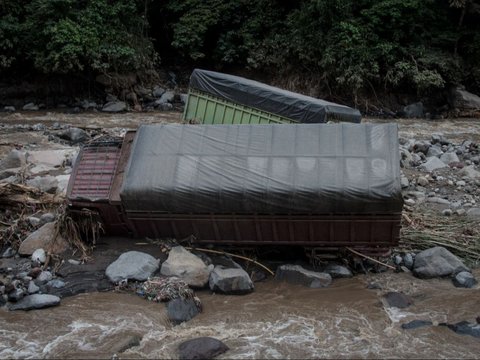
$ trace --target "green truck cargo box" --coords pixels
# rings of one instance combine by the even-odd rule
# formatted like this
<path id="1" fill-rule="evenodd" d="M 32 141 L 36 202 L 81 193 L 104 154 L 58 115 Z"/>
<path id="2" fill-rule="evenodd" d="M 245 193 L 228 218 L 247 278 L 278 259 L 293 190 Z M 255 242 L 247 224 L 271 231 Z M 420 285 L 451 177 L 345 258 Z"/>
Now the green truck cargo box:
<path id="1" fill-rule="evenodd" d="M 360 123 L 361 119 L 361 113 L 356 109 L 284 90 L 255 81 L 236 76 L 203 70 L 195 69 L 190 77 L 189 93 L 183 117 L 185 121 L 207 124 L 265 124 L 288 123 L 324 123 L 331 121 Z"/>

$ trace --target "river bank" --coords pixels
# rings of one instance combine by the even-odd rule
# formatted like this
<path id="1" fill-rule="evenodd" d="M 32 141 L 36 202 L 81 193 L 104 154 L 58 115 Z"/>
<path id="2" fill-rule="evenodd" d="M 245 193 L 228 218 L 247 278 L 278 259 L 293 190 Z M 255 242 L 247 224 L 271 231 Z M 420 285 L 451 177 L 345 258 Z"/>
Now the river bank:
<path id="1" fill-rule="evenodd" d="M 269 279 L 255 283 L 255 292 L 241 296 L 212 294 L 210 290 L 197 291 L 204 311 L 188 322 L 175 326 L 169 323 L 164 305 L 147 301 L 124 290 L 113 292 L 115 286 L 105 279 L 105 268 L 125 251 L 133 250 L 152 253 L 157 258 L 161 257 L 161 249 L 157 246 L 140 241 L 101 238 L 91 260 L 78 266 L 79 252 L 66 257 L 63 271 L 52 264 L 50 270 L 67 283 L 58 293 L 62 298 L 61 305 L 54 308 L 25 312 L 9 312 L 5 308 L 0 311 L 2 339 L 0 346 L 0 357 L 109 357 L 121 353 L 120 357 L 176 357 L 179 342 L 198 336 L 213 336 L 225 342 L 231 349 L 222 358 L 411 357 L 434 357 L 469 358 L 478 356 L 480 348 L 477 337 L 458 334 L 440 323 L 454 324 L 463 321 L 473 324 L 479 315 L 476 304 L 480 302 L 479 288 L 468 289 L 455 287 L 450 278 L 422 280 L 409 273 L 388 272 L 359 274 L 349 279 L 335 279 L 327 288 L 313 289 Z M 415 221 L 418 216 L 430 212 L 435 215 L 426 220 L 441 219 L 451 225 L 468 220 L 463 227 L 456 227 L 452 241 L 461 241 L 467 244 L 479 242 L 475 211 L 480 201 L 478 177 L 478 144 L 480 140 L 480 121 L 472 119 L 449 120 L 438 121 L 414 120 L 398 120 L 406 217 Z M 74 157 L 81 144 L 63 135 L 74 127 L 86 133 L 83 141 L 101 136 L 121 136 L 128 129 L 146 123 L 180 122 L 181 113 L 175 112 L 132 113 L 110 115 L 97 113 L 65 114 L 61 112 L 4 114 L 0 115 L 0 158 L 5 159 L 13 150 L 28 153 L 22 167 L 22 179 L 17 178 L 18 170 L 3 179 L 29 181 L 50 176 L 49 194 L 62 199 Z M 71 268 L 86 265 L 86 270 L 78 276 L 88 279 L 87 285 L 98 284 L 83 291 L 109 290 L 68 297 L 68 278 Z M 422 250 L 411 240 L 401 243 L 392 258 L 383 260 L 396 267 L 405 266 L 406 255 Z M 389 291 L 407 295 L 414 303 L 404 309 L 389 306 L 384 297 Z M 400 327 L 414 320 L 432 321 L 433 325 L 409 330 Z M 39 208 L 29 216 L 40 219 L 48 212 L 55 214 L 55 206 L 48 208 Z M 58 163 L 40 161 L 45 154 L 65 157 Z M 425 165 L 432 156 L 438 159 L 437 168 L 428 170 Z M 457 156 L 458 161 L 440 160 L 446 154 Z M 377 119 L 365 119 L 364 122 L 385 122 Z M 478 278 L 480 274 L 478 269 L 473 269 L 473 275 Z M 422 224 L 405 225 L 406 230 Z M 469 266 L 479 265 L 469 259 Z M 29 230 L 39 229 L 37 224 Z M 464 173 L 466 167 L 473 171 Z M 440 231 L 433 236 L 442 236 Z"/>

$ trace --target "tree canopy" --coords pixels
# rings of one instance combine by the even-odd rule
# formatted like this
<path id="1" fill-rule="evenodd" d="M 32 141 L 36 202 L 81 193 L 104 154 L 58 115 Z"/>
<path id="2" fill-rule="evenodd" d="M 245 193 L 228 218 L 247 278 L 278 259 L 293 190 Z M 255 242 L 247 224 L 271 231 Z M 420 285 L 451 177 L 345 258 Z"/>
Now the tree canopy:
<path id="1" fill-rule="evenodd" d="M 50 73 L 94 72 L 99 73 L 139 71 L 158 66 L 160 58 L 167 65 L 181 63 L 188 67 L 201 66 L 213 69 L 249 69 L 282 76 L 298 75 L 314 79 L 319 91 L 348 94 L 356 97 L 359 92 L 381 90 L 398 91 L 407 89 L 420 95 L 437 91 L 454 84 L 464 84 L 474 91 L 480 91 L 480 4 L 478 0 L 302 0 L 294 2 L 283 0 L 47 0 L 3 0 L 0 4 L 0 72 L 19 69 Z"/>

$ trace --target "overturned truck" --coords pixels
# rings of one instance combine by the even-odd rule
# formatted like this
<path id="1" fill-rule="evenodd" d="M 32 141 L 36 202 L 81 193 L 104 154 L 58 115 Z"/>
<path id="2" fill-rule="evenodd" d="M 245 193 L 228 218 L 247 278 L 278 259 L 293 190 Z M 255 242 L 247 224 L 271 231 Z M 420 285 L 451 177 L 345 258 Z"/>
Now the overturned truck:
<path id="1" fill-rule="evenodd" d="M 361 113 L 357 109 L 292 92 L 242 77 L 216 72 L 199 69 L 195 69 L 192 73 L 190 79 L 188 96 L 183 115 L 183 120 L 204 124 L 261 124 L 292 123 L 326 123 L 330 121 L 361 123 Z"/>
<path id="2" fill-rule="evenodd" d="M 70 210 L 74 213 L 84 208 L 97 211 L 103 220 L 107 233 L 139 237 L 183 239 L 189 237 L 196 243 L 205 243 L 239 245 L 296 245 L 333 251 L 347 246 L 371 254 L 382 254 L 398 243 L 403 202 L 401 193 L 397 128 L 396 124 L 344 124 L 214 125 L 143 125 L 135 132 L 128 132 L 123 140 L 96 143 L 85 146 L 77 158 L 67 192 Z"/>

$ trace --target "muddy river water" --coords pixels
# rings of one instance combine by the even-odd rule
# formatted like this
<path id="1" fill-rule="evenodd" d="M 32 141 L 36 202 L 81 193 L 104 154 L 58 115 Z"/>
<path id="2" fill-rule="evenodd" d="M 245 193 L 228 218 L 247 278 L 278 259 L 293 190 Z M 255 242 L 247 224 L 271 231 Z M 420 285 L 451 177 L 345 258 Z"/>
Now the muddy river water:
<path id="1" fill-rule="evenodd" d="M 480 357 L 480 339 L 457 334 L 446 327 L 435 325 L 444 322 L 453 323 L 464 320 L 472 322 L 480 315 L 480 289 L 458 289 L 448 279 L 419 280 L 410 275 L 389 272 L 381 274 L 359 275 L 351 279 L 338 279 L 327 289 L 311 289 L 270 280 L 257 284 L 254 293 L 242 296 L 228 296 L 199 292 L 204 308 L 203 313 L 188 322 L 178 326 L 172 326 L 166 319 L 164 304 L 151 303 L 133 294 L 111 292 L 83 294 L 63 299 L 60 306 L 39 311 L 23 312 L 10 312 L 0 309 L 0 358 L 109 358 L 130 338 L 141 338 L 137 344 L 119 355 L 120 358 L 176 358 L 178 344 L 182 341 L 201 336 L 213 336 L 225 342 L 231 349 L 219 358 L 470 358 Z M 388 307 L 381 296 L 388 291 L 402 291 L 414 298 L 414 304 L 403 310 Z M 434 325 L 411 330 L 403 330 L 400 325 L 415 319 L 431 320 Z M 376 283 L 381 289 L 367 289 L 369 283 Z"/>
<path id="2" fill-rule="evenodd" d="M 255 291 L 249 295 L 237 296 L 214 295 L 207 291 L 197 292 L 203 303 L 203 313 L 186 323 L 175 327 L 167 322 L 164 304 L 149 302 L 133 294 L 112 292 L 83 294 L 63 299 L 59 307 L 27 312 L 11 312 L 0 308 L 0 358 L 110 358 L 132 339 L 137 339 L 134 346 L 119 354 L 119 358 L 176 358 L 178 344 L 182 341 L 201 336 L 212 336 L 225 342 L 231 349 L 219 358 L 480 358 L 480 338 L 455 333 L 446 327 L 435 325 L 442 322 L 454 323 L 465 320 L 473 323 L 480 314 L 480 288 L 468 289 L 455 288 L 449 279 L 420 280 L 407 273 L 390 273 L 358 275 L 351 279 L 338 279 L 327 289 L 311 289 L 270 280 L 256 284 Z M 176 122 L 181 116 L 177 113 L 160 117 L 156 114 L 127 114 L 108 116 L 96 114 L 84 115 L 47 114 L 27 115 L 3 115 L 0 122 L 6 125 L 61 122 L 83 127 L 136 127 L 139 123 Z M 468 138 L 475 141 L 480 140 L 480 120 L 471 120 L 434 122 L 406 120 L 399 121 L 400 135 L 406 137 L 429 138 L 432 133 L 439 132 L 456 139 Z M 12 143 L 33 142 L 42 145 L 45 140 L 35 133 L 13 133 L 9 132 L 2 133 L 2 149 L 9 150 Z M 387 291 L 400 291 L 412 297 L 414 304 L 403 310 L 388 307 L 382 297 Z M 411 330 L 403 330 L 400 325 L 415 319 L 430 320 L 434 325 Z M 380 289 L 367 289 L 368 283 L 376 283 Z M 480 268 L 473 274 L 480 279 Z"/>

